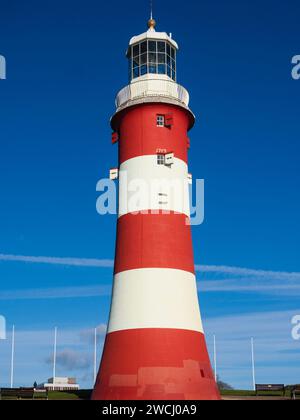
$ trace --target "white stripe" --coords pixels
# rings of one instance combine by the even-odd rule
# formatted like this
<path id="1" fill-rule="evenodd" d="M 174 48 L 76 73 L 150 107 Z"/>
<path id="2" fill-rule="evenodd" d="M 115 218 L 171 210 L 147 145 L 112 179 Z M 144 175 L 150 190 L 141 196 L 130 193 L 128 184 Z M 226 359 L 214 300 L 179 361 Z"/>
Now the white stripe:
<path id="1" fill-rule="evenodd" d="M 169 269 L 150 269 L 131 270 L 115 275 L 113 295 L 109 326 L 108 331 L 111 332 L 131 329 L 156 328 L 179 329 L 189 330 L 203 332 L 203 328 L 200 314 L 195 275 L 191 273 L 179 270 Z"/>
<path id="2" fill-rule="evenodd" d="M 126 214 L 151 210 L 157 210 L 172 211 L 190 216 L 189 195 L 188 170 L 187 164 L 180 159 L 174 158 L 174 164 L 171 166 L 158 165 L 157 160 L 157 155 L 151 155 L 149 156 L 142 156 L 127 160 L 120 166 L 119 203 L 119 217 Z"/>

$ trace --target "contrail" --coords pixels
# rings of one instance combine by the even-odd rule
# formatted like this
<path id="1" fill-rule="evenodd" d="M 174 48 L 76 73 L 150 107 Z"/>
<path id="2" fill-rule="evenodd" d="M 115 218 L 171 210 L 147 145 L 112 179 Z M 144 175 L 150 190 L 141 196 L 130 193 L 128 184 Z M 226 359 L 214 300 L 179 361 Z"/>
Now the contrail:
<path id="1" fill-rule="evenodd" d="M 114 260 L 98 259 L 72 258 L 51 257 L 39 256 L 32 256 L 12 255 L 0 254 L 0 261 L 13 262 L 18 262 L 38 264 L 62 265 L 69 266 L 92 267 L 108 268 L 112 268 L 114 264 Z"/>

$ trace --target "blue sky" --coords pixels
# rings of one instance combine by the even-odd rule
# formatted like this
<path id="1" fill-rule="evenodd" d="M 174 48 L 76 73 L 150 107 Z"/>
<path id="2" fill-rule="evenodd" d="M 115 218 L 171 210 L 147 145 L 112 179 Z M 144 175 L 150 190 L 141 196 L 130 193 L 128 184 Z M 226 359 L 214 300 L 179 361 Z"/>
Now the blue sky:
<path id="1" fill-rule="evenodd" d="M 7 59 L 7 80 L 0 82 L 0 315 L 6 316 L 8 331 L 16 324 L 16 385 L 30 385 L 35 381 L 42 382 L 53 374 L 50 362 L 55 325 L 59 328 L 59 361 L 57 375 L 76 375 L 84 388 L 92 384 L 92 327 L 99 326 L 99 358 L 109 309 L 116 217 L 100 217 L 96 212 L 96 183 L 117 163 L 117 150 L 111 146 L 109 119 L 114 111 L 114 96 L 127 82 L 127 62 L 124 54 L 130 37 L 144 31 L 149 12 L 148 1 L 114 2 L 54 0 L 50 2 L 12 0 L 1 7 L 0 26 L 0 53 Z M 255 336 L 258 382 L 300 382 L 300 342 L 291 339 L 291 318 L 300 312 L 300 221 L 299 125 L 300 105 L 300 82 L 291 78 L 291 57 L 300 53 L 298 23 L 300 6 L 298 1 L 258 0 L 175 1 L 171 4 L 158 0 L 153 7 L 159 30 L 171 32 L 181 48 L 178 58 L 178 81 L 190 90 L 192 107 L 198 121 L 191 134 L 190 165 L 194 178 L 206 179 L 205 224 L 192 229 L 202 310 L 210 351 L 213 333 L 217 335 L 220 378 L 239 388 L 251 388 L 250 337 Z M 0 341 L 0 386 L 7 385 L 9 381 L 10 333 L 6 341 Z"/>

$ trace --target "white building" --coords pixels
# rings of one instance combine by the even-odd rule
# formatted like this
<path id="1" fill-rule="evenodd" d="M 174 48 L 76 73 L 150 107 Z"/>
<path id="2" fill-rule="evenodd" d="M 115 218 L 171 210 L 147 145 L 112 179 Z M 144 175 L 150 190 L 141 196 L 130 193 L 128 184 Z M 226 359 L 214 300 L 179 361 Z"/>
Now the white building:
<path id="1" fill-rule="evenodd" d="M 76 383 L 76 378 L 59 377 L 55 377 L 55 379 L 53 378 L 48 379 L 47 383 L 43 385 L 45 389 L 49 390 L 50 391 L 70 391 L 79 390 L 80 388 L 79 384 Z"/>

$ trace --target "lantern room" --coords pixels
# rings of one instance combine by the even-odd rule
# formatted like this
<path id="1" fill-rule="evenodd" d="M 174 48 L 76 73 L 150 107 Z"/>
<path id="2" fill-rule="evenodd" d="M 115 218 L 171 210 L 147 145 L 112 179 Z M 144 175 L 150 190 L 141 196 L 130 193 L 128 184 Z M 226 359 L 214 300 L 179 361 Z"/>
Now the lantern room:
<path id="1" fill-rule="evenodd" d="M 177 75 L 176 58 L 178 47 L 177 43 L 166 33 L 160 33 L 155 31 L 155 21 L 151 18 L 148 24 L 149 30 L 145 33 L 131 39 L 127 53 L 127 57 L 129 61 L 129 82 L 146 75 L 163 75 L 168 77 L 175 82 L 177 81 Z"/>

